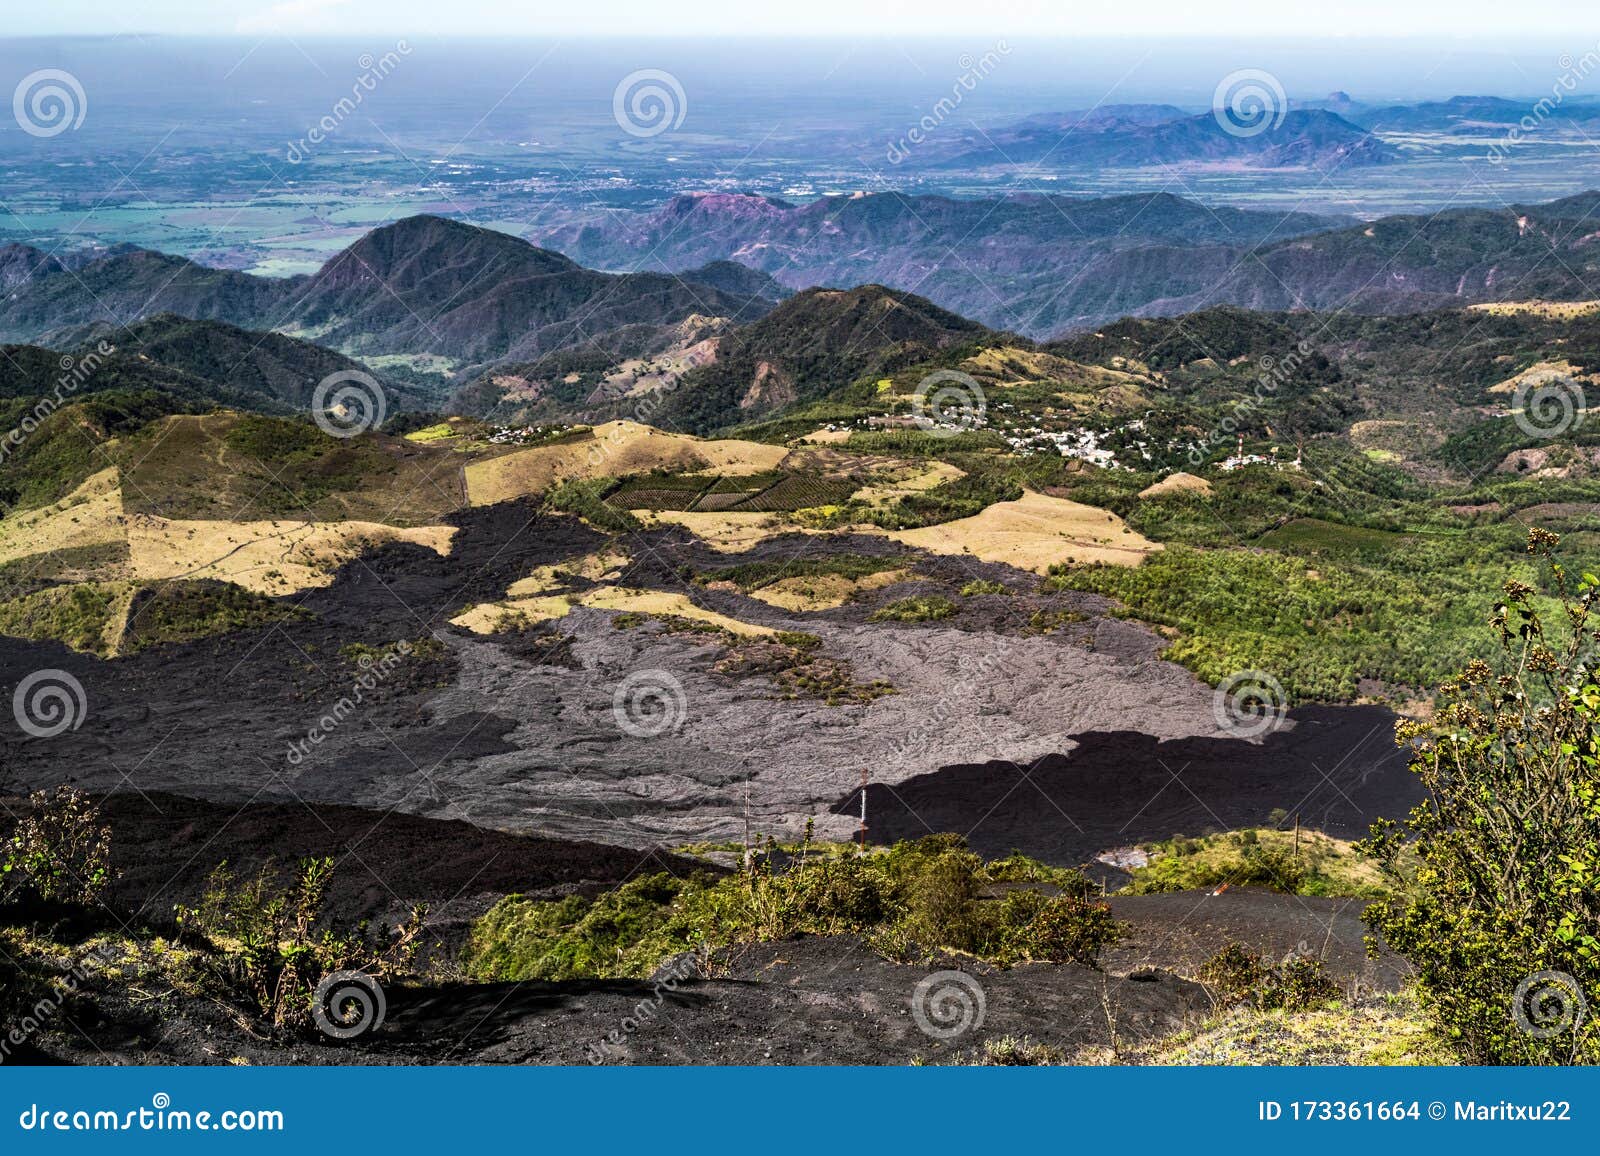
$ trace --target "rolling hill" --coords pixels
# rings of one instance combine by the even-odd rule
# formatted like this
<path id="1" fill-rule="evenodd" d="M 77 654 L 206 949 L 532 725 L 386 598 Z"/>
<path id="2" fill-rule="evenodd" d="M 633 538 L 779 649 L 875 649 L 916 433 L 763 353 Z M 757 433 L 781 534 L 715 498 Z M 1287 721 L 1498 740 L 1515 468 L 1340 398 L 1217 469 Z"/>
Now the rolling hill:
<path id="1" fill-rule="evenodd" d="M 1347 309 L 1369 313 L 1407 312 L 1526 297 L 1582 301 L 1592 294 L 1595 193 L 1538 206 L 1454 209 L 1426 217 L 1395 216 L 1359 225 L 1319 218 L 1205 206 L 1163 193 L 1084 200 L 1033 195 L 969 200 L 887 194 L 826 198 L 800 207 L 758 196 L 680 195 L 656 212 L 616 222 L 554 231 L 543 239 L 586 262 L 611 267 L 688 268 L 722 256 L 762 269 L 790 285 L 876 283 L 926 295 L 939 305 L 989 325 L 1043 338 L 1079 330 L 1127 316 L 1173 316 L 1224 303 L 1262 310 Z"/>
<path id="2" fill-rule="evenodd" d="M 534 357 L 556 349 L 593 343 L 615 335 L 618 350 L 646 339 L 650 331 L 697 314 L 752 319 L 771 308 L 766 280 L 715 265 L 702 283 L 689 274 L 606 274 L 583 268 L 568 258 L 502 233 L 431 216 L 418 216 L 373 231 L 309 276 L 275 279 L 203 267 L 187 260 L 142 250 L 118 250 L 72 269 L 24 245 L 0 249 L 0 272 L 10 288 L 0 303 L 0 340 L 59 344 L 91 325 L 121 326 L 167 313 L 251 329 L 280 331 L 363 357 L 436 358 L 458 366 Z"/>

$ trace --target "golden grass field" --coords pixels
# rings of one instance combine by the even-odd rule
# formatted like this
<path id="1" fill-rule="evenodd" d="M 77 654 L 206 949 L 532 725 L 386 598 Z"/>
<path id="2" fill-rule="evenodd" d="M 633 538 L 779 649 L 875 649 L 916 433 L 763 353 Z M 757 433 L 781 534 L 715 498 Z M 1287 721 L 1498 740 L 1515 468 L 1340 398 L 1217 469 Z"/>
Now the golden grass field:
<path id="1" fill-rule="evenodd" d="M 122 502 L 118 471 L 109 467 L 93 475 L 69 495 L 51 505 L 14 514 L 0 521 L 0 564 L 61 550 L 120 542 L 125 539 Z"/>
<path id="2" fill-rule="evenodd" d="M 1213 491 L 1213 486 L 1207 480 L 1185 472 L 1176 472 L 1164 478 L 1141 491 L 1138 496 L 1142 499 L 1155 498 L 1171 494 L 1186 493 L 1196 493 L 1202 495 L 1210 495 Z"/>
<path id="3" fill-rule="evenodd" d="M 1512 394 L 1525 382 L 1537 387 L 1540 378 L 1569 377 L 1582 381 L 1589 379 L 1568 361 L 1542 361 L 1497 384 L 1490 387 L 1487 392 L 1494 394 Z"/>
<path id="4" fill-rule="evenodd" d="M 1588 316 L 1600 311 L 1600 301 L 1566 302 L 1556 302 L 1537 300 L 1530 301 L 1486 303 L 1468 306 L 1470 310 L 1500 316 L 1526 315 L 1559 320 L 1568 320 Z"/>
<path id="5" fill-rule="evenodd" d="M 146 515 L 129 516 L 127 530 L 133 576 L 140 580 L 212 578 L 229 581 L 258 593 L 278 595 L 331 584 L 339 567 L 370 549 L 396 540 L 414 543 L 447 555 L 457 528 L 448 526 L 398 528 L 370 522 L 306 522 L 290 520 L 247 522 L 172 520 Z"/>
<path id="6" fill-rule="evenodd" d="M 845 604 L 861 593 L 878 590 L 904 580 L 909 576 L 907 570 L 892 570 L 870 575 L 854 580 L 842 575 L 825 575 L 785 578 L 750 592 L 748 596 L 777 608 L 793 612 L 808 612 L 834 609 Z"/>
<path id="7" fill-rule="evenodd" d="M 1130 530 L 1118 516 L 1098 508 L 1029 491 L 1016 501 L 997 503 L 971 517 L 925 528 L 891 532 L 887 535 L 900 543 L 944 555 L 968 555 L 987 562 L 997 562 L 1043 574 L 1053 565 L 1099 563 L 1134 566 L 1161 546 Z"/>
<path id="8" fill-rule="evenodd" d="M 512 598 L 533 598 L 567 587 L 573 577 L 598 582 L 616 580 L 630 560 L 626 553 L 618 549 L 608 549 L 570 562 L 537 567 L 526 577 L 512 584 L 506 593 Z"/>
<path id="9" fill-rule="evenodd" d="M 773 629 L 740 621 L 697 606 L 681 593 L 607 586 L 577 594 L 516 599 L 478 605 L 451 620 L 453 624 L 480 634 L 494 633 L 516 623 L 537 623 L 558 620 L 579 606 L 603 610 L 655 615 L 672 615 L 704 622 L 724 628 L 735 634 L 752 637 L 773 634 Z"/>
<path id="10" fill-rule="evenodd" d="M 738 440 L 709 441 L 660 431 L 634 422 L 614 421 L 594 428 L 592 437 L 555 445 L 535 447 L 473 462 L 464 468 L 468 497 L 473 506 L 489 505 L 541 492 L 562 481 L 622 475 L 665 469 L 688 471 L 711 470 L 729 476 L 745 476 L 776 468 L 790 452 L 785 447 Z"/>

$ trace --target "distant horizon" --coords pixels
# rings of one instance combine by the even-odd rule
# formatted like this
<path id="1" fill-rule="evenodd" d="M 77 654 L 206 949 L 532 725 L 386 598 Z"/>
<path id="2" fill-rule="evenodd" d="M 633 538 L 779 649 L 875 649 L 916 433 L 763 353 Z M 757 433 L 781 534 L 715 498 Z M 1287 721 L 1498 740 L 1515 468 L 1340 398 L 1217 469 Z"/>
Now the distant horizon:
<path id="1" fill-rule="evenodd" d="M 1181 0 L 1148 0 L 1136 8 L 1040 0 L 993 0 L 980 8 L 953 0 L 884 0 L 869 6 L 846 0 L 815 0 L 802 7 L 751 8 L 734 0 L 705 0 L 689 9 L 668 8 L 648 0 L 607 0 L 583 6 L 509 5 L 491 0 L 458 0 L 446 9 L 423 0 L 216 0 L 201 7 L 187 0 L 144 0 L 133 5 L 102 0 L 60 0 L 8 15 L 8 22 L 28 34 L 72 34 L 86 29 L 157 34 L 173 32 L 310 35 L 426 33 L 503 37 L 522 35 L 607 35 L 619 27 L 636 34 L 705 38 L 735 26 L 762 35 L 805 35 L 820 27 L 847 38 L 874 35 L 904 39 L 920 35 L 1129 36 L 1147 39 L 1154 28 L 1185 37 L 1349 37 L 1352 29 L 1383 29 L 1395 38 L 1458 36 L 1502 43 L 1510 22 L 1498 0 L 1420 0 L 1400 6 L 1384 0 L 1331 0 L 1313 9 L 1266 0 L 1238 0 L 1225 8 L 1197 6 Z M 1572 13 L 1534 7 L 1516 13 L 1519 33 L 1567 35 L 1575 22 Z"/>

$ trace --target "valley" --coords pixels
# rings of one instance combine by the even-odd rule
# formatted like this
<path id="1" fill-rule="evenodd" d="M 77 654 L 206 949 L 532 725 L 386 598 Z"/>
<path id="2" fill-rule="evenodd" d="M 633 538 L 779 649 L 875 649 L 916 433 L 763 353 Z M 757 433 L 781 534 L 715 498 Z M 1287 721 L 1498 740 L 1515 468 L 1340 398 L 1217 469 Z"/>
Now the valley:
<path id="1" fill-rule="evenodd" d="M 1224 106 L 1109 99 L 1091 107 L 1058 90 L 932 130 L 886 174 L 863 151 L 904 116 L 892 101 L 786 128 L 769 154 L 727 159 L 771 105 L 730 108 L 659 148 L 651 133 L 498 119 L 457 158 L 392 156 L 357 118 L 287 180 L 267 163 L 276 123 L 241 115 L 234 170 L 215 173 L 184 134 L 152 163 L 149 185 L 66 229 L 65 209 L 97 194 L 85 137 L 64 147 L 53 186 L 0 136 L 0 172 L 21 173 L 0 251 L 0 665 L 13 708 L 0 737 L 0 1014 L 56 992 L 69 1012 L 18 1044 L 25 1062 L 75 1064 L 1304 1064 L 1593 1062 L 1597 1030 L 1580 1019 L 1562 1039 L 1506 1028 L 1502 1006 L 1535 961 L 1593 976 L 1594 599 L 1600 596 L 1600 317 L 1592 159 L 1575 160 L 1600 104 L 1563 103 L 1496 182 L 1435 189 L 1521 123 L 1514 99 L 1282 99 L 1269 132 L 1230 130 Z M 386 1000 L 388 1023 L 342 1037 L 314 994 L 330 974 L 358 975 Z M 437 136 L 459 111 L 447 101 L 396 131 Z M 954 1033 L 927 1020 L 934 1002 L 978 1010 Z M 1485 888 L 1479 859 L 1536 881 Z"/>

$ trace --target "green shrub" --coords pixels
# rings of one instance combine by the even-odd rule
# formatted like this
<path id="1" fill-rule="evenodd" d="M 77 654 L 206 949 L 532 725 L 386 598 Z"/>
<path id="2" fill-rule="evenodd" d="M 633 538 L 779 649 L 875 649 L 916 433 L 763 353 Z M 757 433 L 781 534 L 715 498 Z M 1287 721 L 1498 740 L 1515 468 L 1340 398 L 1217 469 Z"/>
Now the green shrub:
<path id="1" fill-rule="evenodd" d="M 1200 967 L 1196 978 L 1211 990 L 1214 997 L 1225 1006 L 1248 1004 L 1260 1010 L 1306 1011 L 1324 1006 L 1340 994 L 1338 987 L 1329 976 L 1324 961 L 1316 956 L 1297 954 L 1278 964 L 1271 964 L 1242 945 L 1234 943 L 1223 948 Z"/>
<path id="2" fill-rule="evenodd" d="M 980 579 L 967 582 L 959 592 L 964 597 L 970 597 L 986 595 L 1002 595 L 1008 593 L 1007 589 L 1002 583 Z"/>
<path id="3" fill-rule="evenodd" d="M 1395 877 L 1400 896 L 1369 908 L 1366 918 L 1391 947 L 1415 965 L 1424 1002 L 1468 1062 L 1494 1064 L 1600 1063 L 1600 1023 L 1583 1006 L 1600 998 L 1600 712 L 1594 654 L 1600 635 L 1590 618 L 1600 593 L 1600 578 L 1588 573 L 1571 585 L 1561 565 L 1551 564 L 1551 581 L 1562 602 L 1559 614 L 1541 614 L 1530 585 L 1509 580 L 1492 622 L 1506 656 L 1502 674 L 1479 660 L 1441 689 L 1438 711 L 1429 723 L 1402 723 L 1397 740 L 1416 750 L 1412 765 L 1429 794 L 1403 824 L 1376 824 L 1367 848 Z M 1549 557 L 1558 539 L 1537 528 L 1529 534 L 1529 552 Z M 1410 845 L 1416 865 L 1408 870 L 1399 853 Z"/>
<path id="4" fill-rule="evenodd" d="M 954 616 L 957 611 L 956 605 L 948 599 L 940 596 L 918 596 L 898 600 L 887 604 L 871 614 L 869 622 L 917 622 L 941 620 Z"/>
<path id="5" fill-rule="evenodd" d="M 174 914 L 185 938 L 206 948 L 198 963 L 207 976 L 249 1000 L 255 1010 L 276 1024 L 303 1027 L 311 1022 L 313 992 L 325 976 L 338 970 L 361 970 L 381 980 L 412 966 L 427 909 L 417 905 L 406 923 L 395 929 L 361 923 L 348 930 L 331 927 L 326 910 L 326 893 L 334 875 L 334 860 L 322 858 L 302 861 L 287 888 L 279 889 L 277 870 L 269 863 L 252 879 L 239 883 L 225 863 L 214 869 L 197 907 L 178 906 Z"/>
<path id="6" fill-rule="evenodd" d="M 957 836 L 943 834 L 862 856 L 845 847 L 816 848 L 808 841 L 777 856 L 775 847 L 755 857 L 750 871 L 727 877 L 654 875 L 638 879 L 592 900 L 576 897 L 551 902 L 511 895 L 473 926 L 464 957 L 466 973 L 480 979 L 563 979 L 598 976 L 648 977 L 673 955 L 805 935 L 857 934 L 885 957 L 899 961 L 925 958 L 943 949 L 969 952 L 1002 964 L 1030 961 L 1094 964 L 1099 951 L 1121 933 L 1104 904 L 1087 901 L 1087 881 L 1079 873 L 1040 864 L 1017 855 L 987 865 Z M 983 895 L 1006 881 L 1024 877 L 1061 894 L 1019 888 L 995 900 Z"/>
<path id="7" fill-rule="evenodd" d="M 89 906 L 101 902 L 115 875 L 110 860 L 111 831 L 102 821 L 99 806 L 80 790 L 62 785 L 53 792 L 39 791 L 30 796 L 30 813 L 18 823 L 0 855 L 0 897 L 11 898 L 30 892 L 38 899 Z"/>

